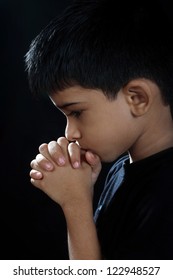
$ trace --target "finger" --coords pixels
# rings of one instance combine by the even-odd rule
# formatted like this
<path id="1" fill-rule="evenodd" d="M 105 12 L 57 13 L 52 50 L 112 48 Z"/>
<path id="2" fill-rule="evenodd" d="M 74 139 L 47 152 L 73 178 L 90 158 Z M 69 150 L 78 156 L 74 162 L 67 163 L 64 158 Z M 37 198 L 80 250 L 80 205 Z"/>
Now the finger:
<path id="1" fill-rule="evenodd" d="M 32 184 L 33 185 L 38 188 L 41 189 L 40 184 L 38 184 L 42 181 L 40 180 L 36 180 L 38 179 L 31 178 L 30 181 Z"/>
<path id="2" fill-rule="evenodd" d="M 38 164 L 36 160 L 37 159 L 35 159 L 31 161 L 30 165 L 32 169 L 29 174 L 31 178 L 32 177 L 34 179 L 38 180 L 43 178 L 43 173 L 42 173 Z"/>
<path id="3" fill-rule="evenodd" d="M 41 169 L 48 171 L 52 171 L 54 168 L 54 166 L 51 160 L 52 159 L 47 159 L 44 155 L 40 154 L 39 153 L 36 157 L 36 161 L 38 165 L 39 165 Z"/>
<path id="4" fill-rule="evenodd" d="M 87 161 L 90 165 L 94 167 L 95 166 L 101 166 L 101 162 L 99 156 L 95 154 L 90 151 L 86 151 L 85 156 Z"/>
<path id="5" fill-rule="evenodd" d="M 95 176 L 95 178 L 97 178 L 100 172 L 102 167 L 101 162 L 101 161 L 98 155 L 94 154 L 90 151 L 87 151 L 85 154 L 86 162 L 87 160 L 88 164 L 90 164 L 92 168 L 93 176 Z"/>
<path id="6" fill-rule="evenodd" d="M 38 157 L 37 155 L 37 159 L 39 163 L 40 163 L 42 168 L 45 170 L 50 171 L 54 169 L 53 161 L 52 160 L 48 150 L 48 144 L 43 143 L 43 145 L 42 143 L 39 147 L 39 151 L 40 153 Z M 42 159 L 41 157 L 42 155 Z"/>
<path id="7" fill-rule="evenodd" d="M 64 152 L 67 152 L 67 148 L 69 144 L 69 140 L 68 142 L 67 138 L 63 137 L 59 137 L 57 140 L 57 142 L 60 146 Z"/>
<path id="8" fill-rule="evenodd" d="M 30 166 L 32 169 L 37 169 L 35 170 L 40 171 L 39 168 L 38 164 L 36 160 L 37 159 L 35 159 L 31 161 Z"/>
<path id="9" fill-rule="evenodd" d="M 39 171 L 32 169 L 29 174 L 32 179 L 39 180 L 43 178 L 43 174 Z"/>
<path id="10" fill-rule="evenodd" d="M 49 143 L 47 147 L 48 152 L 51 157 L 52 160 L 56 163 L 61 166 L 65 165 L 66 160 L 65 157 L 64 152 L 64 148 L 62 148 L 56 141 L 53 141 L 49 142 Z"/>
<path id="11" fill-rule="evenodd" d="M 81 150 L 79 146 L 80 145 L 78 145 L 75 143 L 70 143 L 68 146 L 68 152 L 71 164 L 74 168 L 79 168 L 81 163 L 81 159 L 80 161 L 81 155 Z"/>

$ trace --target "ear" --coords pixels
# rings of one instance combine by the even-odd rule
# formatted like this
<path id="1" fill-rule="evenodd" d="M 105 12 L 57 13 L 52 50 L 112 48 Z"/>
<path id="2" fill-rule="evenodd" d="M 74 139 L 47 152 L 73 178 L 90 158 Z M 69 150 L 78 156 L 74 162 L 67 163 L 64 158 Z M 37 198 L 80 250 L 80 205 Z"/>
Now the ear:
<path id="1" fill-rule="evenodd" d="M 149 80 L 145 79 L 137 79 L 130 81 L 123 89 L 123 93 L 125 97 L 126 101 L 130 108 L 132 115 L 138 117 L 136 116 L 141 116 L 145 114 L 149 110 L 153 100 L 154 96 L 153 92 L 154 88 L 154 84 Z"/>

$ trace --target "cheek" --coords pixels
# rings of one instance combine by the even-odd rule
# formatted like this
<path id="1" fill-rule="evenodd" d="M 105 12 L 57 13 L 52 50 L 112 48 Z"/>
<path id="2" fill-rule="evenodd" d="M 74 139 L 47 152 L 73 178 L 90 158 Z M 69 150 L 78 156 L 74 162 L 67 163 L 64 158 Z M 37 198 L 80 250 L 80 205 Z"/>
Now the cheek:
<path id="1" fill-rule="evenodd" d="M 113 133 L 112 129 L 108 128 L 108 127 L 105 129 L 99 127 L 95 127 L 94 130 L 91 131 L 91 130 L 86 134 L 85 135 L 85 140 L 84 140 L 88 149 L 92 150 L 95 153 L 102 159 L 103 159 L 108 156 L 109 158 L 113 151 L 115 145 L 114 144 L 113 136 L 112 133 Z"/>
<path id="2" fill-rule="evenodd" d="M 107 138 L 103 130 L 100 126 L 101 125 L 95 126 L 97 125 L 90 125 L 82 128 L 82 137 L 79 142 L 81 146 L 85 148 L 94 151 L 92 152 L 97 152 L 101 150 L 102 149 L 105 142 Z"/>
<path id="3" fill-rule="evenodd" d="M 109 162 L 113 161 L 116 159 L 128 150 L 130 145 L 131 139 L 128 137 L 129 131 L 128 129 L 119 125 L 120 126 L 112 127 L 107 125 L 102 131 L 98 130 L 96 130 L 96 137 L 94 142 L 92 146 L 93 150 L 94 151 L 99 155 L 102 161 Z"/>
<path id="4" fill-rule="evenodd" d="M 104 121 L 104 119 L 103 119 L 94 124 L 93 123 L 88 126 L 85 126 L 82 130 L 82 137 L 80 145 L 95 152 L 101 159 L 103 161 L 109 162 L 114 160 L 118 157 L 123 153 L 127 151 L 128 147 L 129 140 L 130 140 L 128 136 L 130 128 L 128 127 L 126 122 L 124 122 L 121 118 L 121 122 L 115 122 L 113 118 L 108 119 L 110 120 Z"/>

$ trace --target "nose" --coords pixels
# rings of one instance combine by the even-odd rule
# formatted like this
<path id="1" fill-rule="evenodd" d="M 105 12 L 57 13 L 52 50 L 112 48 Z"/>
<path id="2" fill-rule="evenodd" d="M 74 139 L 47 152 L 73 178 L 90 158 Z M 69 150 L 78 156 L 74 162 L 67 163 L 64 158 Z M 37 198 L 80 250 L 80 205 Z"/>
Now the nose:
<path id="1" fill-rule="evenodd" d="M 80 131 L 75 124 L 69 121 L 67 121 L 65 132 L 65 137 L 70 141 L 76 141 L 81 138 L 81 134 Z"/>

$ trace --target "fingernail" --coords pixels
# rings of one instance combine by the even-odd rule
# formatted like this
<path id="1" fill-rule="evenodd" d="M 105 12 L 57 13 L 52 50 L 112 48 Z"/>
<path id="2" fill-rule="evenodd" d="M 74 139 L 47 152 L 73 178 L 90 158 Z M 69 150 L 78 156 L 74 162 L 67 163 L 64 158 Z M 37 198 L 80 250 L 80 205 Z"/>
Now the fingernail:
<path id="1" fill-rule="evenodd" d="M 77 161 L 73 163 L 73 167 L 75 168 L 79 168 L 80 167 L 80 163 Z"/>
<path id="2" fill-rule="evenodd" d="M 64 165 L 65 163 L 65 158 L 64 157 L 60 157 L 58 160 L 58 164 L 60 165 Z"/>
<path id="3" fill-rule="evenodd" d="M 96 157 L 92 152 L 88 151 L 89 155 L 90 155 L 91 159 L 96 159 Z"/>
<path id="4" fill-rule="evenodd" d="M 41 179 L 42 177 L 42 173 L 38 172 L 35 173 L 35 174 L 37 177 L 37 179 Z"/>
<path id="5" fill-rule="evenodd" d="M 50 163 L 46 163 L 46 169 L 48 170 L 52 170 L 53 168 L 52 164 Z"/>

